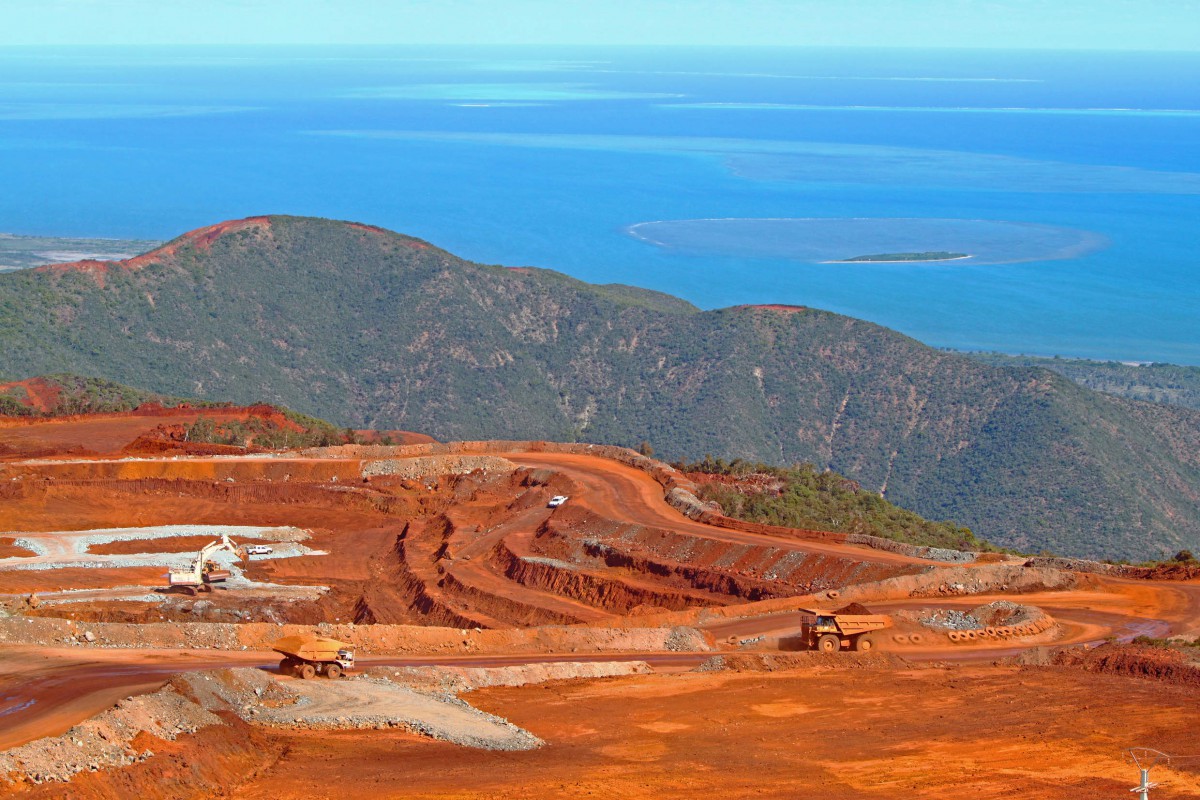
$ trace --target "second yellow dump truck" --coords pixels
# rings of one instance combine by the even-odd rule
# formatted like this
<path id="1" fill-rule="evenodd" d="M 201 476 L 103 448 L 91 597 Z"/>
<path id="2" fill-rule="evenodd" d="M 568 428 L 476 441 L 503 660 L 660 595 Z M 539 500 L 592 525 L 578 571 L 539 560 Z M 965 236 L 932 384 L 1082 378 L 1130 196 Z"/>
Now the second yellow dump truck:
<path id="1" fill-rule="evenodd" d="M 314 635 L 284 637 L 273 644 L 272 649 L 284 656 L 280 664 L 280 672 L 309 680 L 319 673 L 329 678 L 338 678 L 354 666 L 354 657 L 352 645 L 329 638 Z"/>
<path id="2" fill-rule="evenodd" d="M 837 612 L 814 610 L 806 610 L 802 612 L 799 640 L 800 648 L 832 653 L 844 649 L 851 649 L 864 652 L 874 649 L 877 643 L 873 633 L 891 626 L 891 620 L 888 616 L 865 613 L 844 613 L 845 609 Z M 860 607 L 852 610 L 866 612 L 865 608 Z M 794 637 L 792 643 L 797 643 Z"/>

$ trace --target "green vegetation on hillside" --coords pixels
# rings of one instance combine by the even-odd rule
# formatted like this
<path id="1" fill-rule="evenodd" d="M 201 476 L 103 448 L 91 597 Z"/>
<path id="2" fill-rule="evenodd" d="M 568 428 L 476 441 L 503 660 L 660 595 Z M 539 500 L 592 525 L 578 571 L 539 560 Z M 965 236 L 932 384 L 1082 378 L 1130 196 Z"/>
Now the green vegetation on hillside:
<path id="1" fill-rule="evenodd" d="M 0 416 L 34 416 L 36 411 L 11 394 L 4 391 L 0 391 Z"/>
<path id="2" fill-rule="evenodd" d="M 344 431 L 324 421 L 302 415 L 285 414 L 290 418 L 295 417 L 301 419 L 302 430 L 294 430 L 263 417 L 255 416 L 243 421 L 239 420 L 217 421 L 204 416 L 186 428 L 186 441 L 191 442 L 231 445 L 241 447 L 256 447 L 268 449 L 288 449 L 346 444 L 357 441 L 353 431 Z"/>
<path id="3" fill-rule="evenodd" d="M 821 471 L 808 462 L 785 468 L 738 460 L 729 462 L 707 456 L 702 462 L 674 464 L 677 468 L 696 477 L 695 473 L 730 478 L 730 482 L 698 479 L 701 500 L 718 502 L 729 516 L 759 523 L 789 527 L 871 535 L 916 545 L 971 551 L 995 551 L 999 549 L 975 536 L 969 529 L 950 522 L 935 522 L 892 504 L 876 493 L 866 491 L 856 482 L 830 471 Z"/>
<path id="4" fill-rule="evenodd" d="M 105 380 L 70 374 L 58 374 L 39 377 L 0 389 L 0 416 L 44 417 L 49 418 L 88 414 L 129 412 L 148 403 L 168 408 L 183 406 L 200 409 L 231 408 L 233 403 L 180 398 L 146 391 Z M 255 403 L 252 416 L 245 420 L 218 420 L 203 416 L 185 428 L 185 441 L 273 449 L 282 449 L 355 443 L 359 440 L 353 430 L 339 428 L 324 420 L 285 408 Z M 53 405 L 45 410 L 31 406 L 30 391 L 37 392 L 42 400 L 53 400 Z"/>
<path id="5" fill-rule="evenodd" d="M 229 405 L 198 400 L 189 400 L 134 388 L 103 379 L 64 373 L 42 376 L 36 380 L 39 389 L 53 399 L 53 405 L 44 411 L 30 405 L 29 387 L 19 384 L 0 388 L 0 414 L 12 416 L 44 416 L 55 417 L 79 414 L 127 412 L 147 403 L 156 403 L 165 407 L 173 407 L 185 403 L 200 407 L 208 406 Z"/>
<path id="6" fill-rule="evenodd" d="M 963 354 L 980 362 L 1001 366 L 1039 367 L 1051 370 L 1091 389 L 1127 398 L 1200 409 L 1200 367 L 1159 363 L 1143 364 L 1127 364 L 1119 362 L 1053 357 L 1018 356 L 986 352 L 971 352 Z"/>
<path id="7" fill-rule="evenodd" d="M 994 542 L 1021 550 L 1144 560 L 1200 547 L 1200 411 L 1134 401 L 1092 392 L 1045 368 L 994 366 L 934 349 L 880 326 L 822 311 L 743 307 L 704 312 L 660 294 L 624 287 L 595 287 L 555 272 L 476 265 L 409 237 L 326 220 L 274 217 L 222 235 L 180 240 L 136 271 L 110 269 L 101 284 L 91 274 L 24 271 L 0 274 L 0 379 L 56 372 L 97 374 L 159 392 L 288 406 L 349 426 L 424 431 L 441 440 L 491 438 L 581 440 L 634 446 L 648 440 L 667 459 L 697 459 L 708 453 L 779 465 L 807 462 L 838 472 L 928 519 L 952 519 Z"/>

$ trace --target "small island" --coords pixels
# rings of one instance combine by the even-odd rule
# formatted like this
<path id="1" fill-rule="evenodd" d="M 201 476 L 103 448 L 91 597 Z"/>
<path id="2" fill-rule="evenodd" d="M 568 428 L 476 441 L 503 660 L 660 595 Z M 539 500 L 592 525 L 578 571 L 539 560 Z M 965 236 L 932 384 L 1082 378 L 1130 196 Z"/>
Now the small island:
<path id="1" fill-rule="evenodd" d="M 912 252 L 863 255 L 827 263 L 883 262 L 920 262 L 953 260 L 971 258 L 970 254 L 944 251 L 930 251 L 926 252 Z"/>

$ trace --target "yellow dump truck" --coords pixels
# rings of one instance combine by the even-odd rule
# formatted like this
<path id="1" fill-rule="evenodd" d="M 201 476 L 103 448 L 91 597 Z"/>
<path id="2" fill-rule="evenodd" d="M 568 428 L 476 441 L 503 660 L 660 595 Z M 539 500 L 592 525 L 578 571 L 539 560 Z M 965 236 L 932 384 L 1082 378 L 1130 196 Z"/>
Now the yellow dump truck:
<path id="1" fill-rule="evenodd" d="M 314 635 L 284 637 L 273 644 L 272 649 L 284 656 L 280 663 L 280 673 L 294 675 L 302 679 L 310 679 L 319 673 L 329 678 L 338 678 L 347 670 L 354 666 L 354 657 L 352 645 L 329 638 Z"/>
<path id="2" fill-rule="evenodd" d="M 864 652 L 874 649 L 877 643 L 872 633 L 892 626 L 889 616 L 866 613 L 847 613 L 805 609 L 802 613 L 799 641 L 803 649 L 832 653 L 846 648 Z M 867 612 L 865 608 L 860 607 L 854 611 Z"/>

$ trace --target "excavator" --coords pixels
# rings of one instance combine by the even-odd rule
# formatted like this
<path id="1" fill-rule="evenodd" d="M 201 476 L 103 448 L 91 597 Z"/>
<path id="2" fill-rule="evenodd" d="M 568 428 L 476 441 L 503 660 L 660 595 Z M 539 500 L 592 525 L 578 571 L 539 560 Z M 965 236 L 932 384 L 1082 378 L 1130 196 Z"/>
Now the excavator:
<path id="1" fill-rule="evenodd" d="M 222 582 L 231 576 L 231 572 L 210 559 L 210 556 L 220 550 L 228 550 L 245 562 L 248 558 L 245 549 L 237 545 L 224 532 L 220 538 L 203 547 L 196 556 L 190 568 L 181 570 L 170 570 L 168 574 L 168 588 L 173 589 L 178 587 L 193 596 L 199 591 L 211 591 L 213 583 Z"/>

